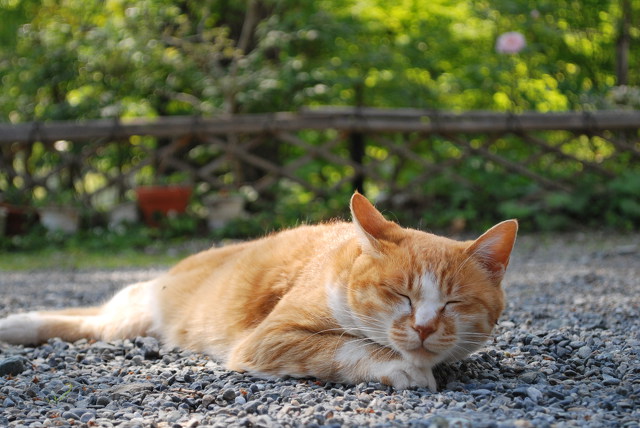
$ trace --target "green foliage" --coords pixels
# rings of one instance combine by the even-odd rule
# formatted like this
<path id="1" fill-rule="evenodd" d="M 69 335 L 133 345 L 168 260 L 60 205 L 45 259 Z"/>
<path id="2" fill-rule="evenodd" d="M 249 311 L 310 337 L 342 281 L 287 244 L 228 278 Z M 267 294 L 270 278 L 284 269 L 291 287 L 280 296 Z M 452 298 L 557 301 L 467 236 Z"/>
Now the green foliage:
<path id="1" fill-rule="evenodd" d="M 616 81 L 614 54 L 622 15 L 619 2 L 592 0 L 487 0 L 472 2 L 444 0 L 407 0 L 391 3 L 381 0 L 361 0 L 306 2 L 265 0 L 243 3 L 154 0 L 116 1 L 88 4 L 81 0 L 68 0 L 64 2 L 4 0 L 0 15 L 5 25 L 0 35 L 6 42 L 0 52 L 0 76 L 4 89 L 0 97 L 0 116 L 16 121 L 227 112 L 251 112 L 293 110 L 302 105 L 327 104 L 439 108 L 453 110 L 486 109 L 543 111 L 599 107 Z M 495 40 L 500 33 L 516 30 L 526 35 L 527 48 L 516 56 L 495 53 Z M 638 43 L 630 44 L 629 82 L 639 82 Z M 630 37 L 637 41 L 637 27 L 632 27 Z"/>
<path id="2" fill-rule="evenodd" d="M 124 225 L 111 229 L 96 227 L 82 230 L 72 235 L 48 231 L 41 226 L 32 227 L 26 235 L 0 237 L 0 270 L 17 269 L 44 269 L 111 268 L 131 266 L 146 266 L 169 265 L 194 252 L 211 246 L 213 240 L 192 227 L 199 222 L 191 218 L 177 218 L 169 221 L 161 228 L 155 229 L 140 225 Z"/>
<path id="3" fill-rule="evenodd" d="M 59 395 L 55 393 L 51 393 L 51 398 L 49 399 L 49 403 L 55 405 L 59 404 L 59 403 L 64 401 L 69 394 L 73 391 L 73 384 L 69 383 L 65 384 L 66 389 Z"/>
<path id="4" fill-rule="evenodd" d="M 620 230 L 636 230 L 640 225 L 640 203 L 638 199 L 640 192 L 640 172 L 627 171 L 603 185 L 592 182 L 586 175 L 581 186 L 574 193 L 558 192 L 545 194 L 542 198 L 527 200 L 512 200 L 500 203 L 498 209 L 506 217 L 514 217 L 519 219 L 525 230 L 572 230 L 589 227 L 594 228 L 612 228 Z"/>

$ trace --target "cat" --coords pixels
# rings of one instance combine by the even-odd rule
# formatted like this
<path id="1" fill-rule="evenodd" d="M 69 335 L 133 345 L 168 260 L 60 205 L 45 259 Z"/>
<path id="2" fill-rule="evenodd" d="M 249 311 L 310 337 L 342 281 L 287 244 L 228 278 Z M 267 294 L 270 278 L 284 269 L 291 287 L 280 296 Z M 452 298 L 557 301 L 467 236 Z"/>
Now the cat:
<path id="1" fill-rule="evenodd" d="M 38 344 L 54 336 L 70 342 L 86 337 L 104 341 L 147 335 L 156 336 L 166 344 L 209 354 L 230 369 L 270 377 L 292 376 L 351 384 L 374 381 L 400 389 L 422 387 L 438 390 L 431 368 L 440 363 L 462 359 L 486 342 L 505 305 L 501 284 L 515 241 L 518 225 L 516 220 L 508 220 L 496 225 L 474 241 L 461 242 L 412 229 L 406 229 L 387 219 L 362 195 L 356 192 L 349 202 L 353 221 L 300 226 L 256 240 L 207 250 L 184 259 L 162 276 L 152 280 L 127 286 L 101 306 L 14 314 L 0 321 L 0 341 L 16 344 Z"/>

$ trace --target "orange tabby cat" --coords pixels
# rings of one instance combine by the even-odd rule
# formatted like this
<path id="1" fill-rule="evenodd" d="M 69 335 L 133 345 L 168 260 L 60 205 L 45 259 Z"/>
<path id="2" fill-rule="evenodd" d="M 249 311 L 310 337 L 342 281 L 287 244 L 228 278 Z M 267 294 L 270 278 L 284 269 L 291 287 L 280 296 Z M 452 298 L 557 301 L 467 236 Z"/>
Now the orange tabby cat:
<path id="1" fill-rule="evenodd" d="M 405 229 L 385 219 L 364 196 L 357 193 L 351 199 L 352 223 L 335 223 L 291 229 L 255 241 L 208 250 L 187 258 L 159 278 L 125 287 L 103 306 L 12 315 L 0 321 L 0 340 L 16 344 L 39 343 L 56 336 L 68 341 L 86 338 L 107 340 L 145 335 L 156 335 L 165 343 L 207 353 L 226 364 L 229 369 L 273 376 L 313 377 L 343 383 L 377 381 L 399 388 L 427 386 L 437 390 L 431 367 L 441 362 L 461 359 L 481 346 L 488 338 L 505 305 L 501 282 L 516 238 L 517 221 L 509 220 L 496 225 L 475 241 L 460 242 L 415 230 Z"/>

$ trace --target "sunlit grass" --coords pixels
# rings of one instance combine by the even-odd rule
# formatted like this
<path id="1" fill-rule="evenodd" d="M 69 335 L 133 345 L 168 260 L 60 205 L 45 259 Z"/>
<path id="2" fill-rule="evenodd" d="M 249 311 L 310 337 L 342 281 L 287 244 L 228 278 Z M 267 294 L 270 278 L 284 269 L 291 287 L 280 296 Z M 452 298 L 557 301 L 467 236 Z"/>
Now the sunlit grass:
<path id="1" fill-rule="evenodd" d="M 48 248 L 40 251 L 0 252 L 0 271 L 48 270 L 57 269 L 65 270 L 74 269 L 109 269 L 135 267 L 170 266 L 188 255 L 187 251 L 177 252 L 166 252 L 158 254 L 150 254 L 143 251 L 132 249 L 113 251 L 88 251 L 78 248 L 68 248 L 58 249 Z"/>

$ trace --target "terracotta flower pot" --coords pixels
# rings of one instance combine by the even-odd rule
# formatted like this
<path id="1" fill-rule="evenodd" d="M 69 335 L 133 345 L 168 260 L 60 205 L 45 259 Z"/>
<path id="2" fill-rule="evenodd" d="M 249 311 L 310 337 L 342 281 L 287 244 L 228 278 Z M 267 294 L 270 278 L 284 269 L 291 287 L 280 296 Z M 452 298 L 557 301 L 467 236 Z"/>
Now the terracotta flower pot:
<path id="1" fill-rule="evenodd" d="M 136 189 L 136 193 L 139 205 L 142 212 L 145 223 L 150 226 L 155 227 L 159 227 L 161 219 L 171 213 L 184 213 L 188 205 L 193 189 L 189 186 L 144 186 Z"/>

